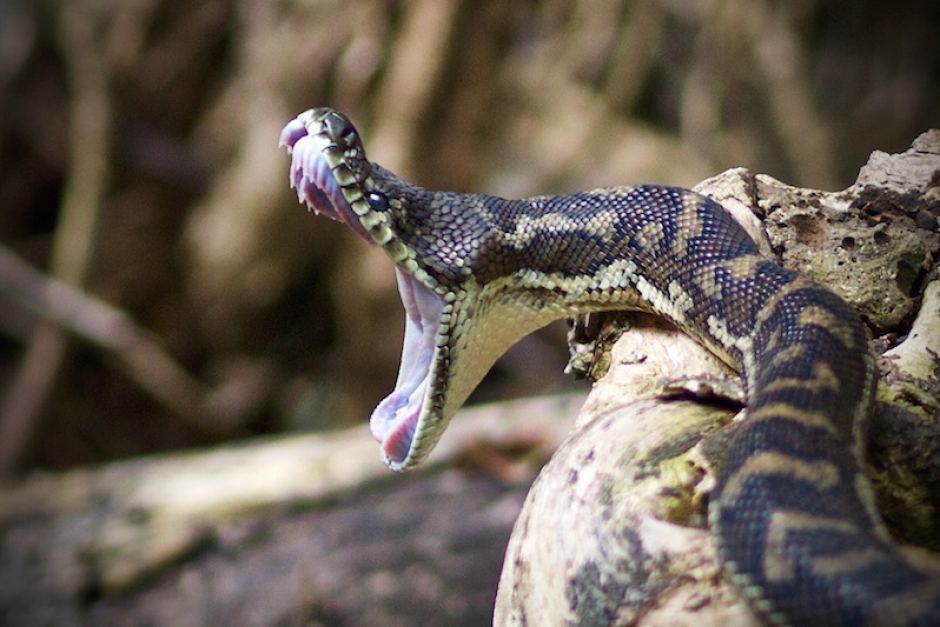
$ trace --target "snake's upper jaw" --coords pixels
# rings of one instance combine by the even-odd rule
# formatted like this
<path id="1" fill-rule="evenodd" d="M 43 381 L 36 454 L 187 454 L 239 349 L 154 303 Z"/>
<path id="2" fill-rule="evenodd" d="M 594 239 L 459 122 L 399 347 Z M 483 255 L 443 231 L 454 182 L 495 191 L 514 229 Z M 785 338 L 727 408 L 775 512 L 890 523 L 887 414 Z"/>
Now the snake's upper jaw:
<path id="1" fill-rule="evenodd" d="M 361 223 L 358 215 L 354 212 L 337 181 L 332 168 L 325 155 L 336 148 L 330 138 L 322 132 L 310 132 L 308 126 L 311 122 L 311 110 L 294 119 L 285 126 L 280 134 L 279 145 L 287 148 L 291 156 L 290 175 L 290 185 L 297 193 L 298 201 L 317 213 L 346 224 L 369 243 L 373 243 L 373 239 Z"/>
<path id="2" fill-rule="evenodd" d="M 394 470 L 401 470 L 419 463 L 434 444 L 439 430 L 427 428 L 429 424 L 443 420 L 440 396 L 436 391 L 445 379 L 446 348 L 441 347 L 448 328 L 442 317 L 445 306 L 444 300 L 406 272 L 396 267 L 396 277 L 406 315 L 405 334 L 399 372 L 395 390 L 379 404 L 372 414 L 370 424 L 373 435 L 380 443 L 386 463 Z"/>

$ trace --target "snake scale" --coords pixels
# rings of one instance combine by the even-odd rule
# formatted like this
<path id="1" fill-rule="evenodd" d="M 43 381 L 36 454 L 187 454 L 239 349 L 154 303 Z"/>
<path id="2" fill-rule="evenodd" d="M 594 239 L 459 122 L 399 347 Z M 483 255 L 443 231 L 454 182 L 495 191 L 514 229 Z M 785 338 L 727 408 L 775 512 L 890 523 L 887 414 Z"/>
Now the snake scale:
<path id="1" fill-rule="evenodd" d="M 448 422 L 497 358 L 519 338 L 557 318 L 604 310 L 642 310 L 665 317 L 741 372 L 747 392 L 747 417 L 732 437 L 709 507 L 709 518 L 726 574 L 749 605 L 766 623 L 803 625 L 940 625 L 940 580 L 893 544 L 876 510 L 872 489 L 860 470 L 876 380 L 866 332 L 856 312 L 833 293 L 759 255 L 756 245 L 721 205 L 689 190 L 651 184 L 514 200 L 485 195 L 431 191 L 409 183 L 367 159 L 359 133 L 347 117 L 333 109 L 319 108 L 304 112 L 285 126 L 279 139 L 291 154 L 290 181 L 303 204 L 349 226 L 361 238 L 383 248 L 393 262 L 406 317 L 405 337 L 396 389 L 376 407 L 370 425 L 389 467 L 398 471 L 418 464 L 434 446 Z"/>

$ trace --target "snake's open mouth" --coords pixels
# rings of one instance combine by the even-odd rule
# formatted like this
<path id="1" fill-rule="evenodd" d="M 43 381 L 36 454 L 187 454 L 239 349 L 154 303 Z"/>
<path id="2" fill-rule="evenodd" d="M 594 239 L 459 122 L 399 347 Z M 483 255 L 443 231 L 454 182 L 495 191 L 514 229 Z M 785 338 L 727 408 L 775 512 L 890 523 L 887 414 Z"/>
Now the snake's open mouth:
<path id="1" fill-rule="evenodd" d="M 421 420 L 431 420 L 441 412 L 434 402 L 435 383 L 441 380 L 439 355 L 446 350 L 443 338 L 446 330 L 442 324 L 444 300 L 409 273 L 396 266 L 396 276 L 400 294 L 406 313 L 405 335 L 399 372 L 394 391 L 379 404 L 372 414 L 370 424 L 373 435 L 380 442 L 387 464 L 397 471 L 418 462 L 426 451 L 415 446 Z M 346 189 L 338 183 L 333 167 L 344 168 L 336 163 L 332 168 L 326 154 L 339 151 L 334 138 L 315 125 L 315 112 L 306 112 L 286 125 L 280 134 L 280 146 L 286 146 L 291 155 L 290 183 L 297 193 L 299 201 L 315 212 L 344 223 L 370 243 L 376 243 L 351 207 L 348 198 L 360 198 L 368 192 L 365 181 L 350 178 L 349 170 L 345 169 Z"/>
<path id="2" fill-rule="evenodd" d="M 412 444 L 422 415 L 431 409 L 433 383 L 438 375 L 436 366 L 439 362 L 435 358 L 441 326 L 441 316 L 444 303 L 442 299 L 409 274 L 397 267 L 395 269 L 401 299 L 406 313 L 405 332 L 399 372 L 394 391 L 377 406 L 372 415 L 370 425 L 373 435 L 381 444 L 386 460 L 393 469 L 402 469 L 413 448 Z"/>

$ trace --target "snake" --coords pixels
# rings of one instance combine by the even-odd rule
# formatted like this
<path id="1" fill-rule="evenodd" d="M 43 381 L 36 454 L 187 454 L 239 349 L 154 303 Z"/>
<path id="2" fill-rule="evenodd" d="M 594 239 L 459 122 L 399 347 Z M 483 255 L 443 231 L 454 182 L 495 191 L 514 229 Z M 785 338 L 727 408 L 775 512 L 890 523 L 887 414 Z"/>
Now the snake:
<path id="1" fill-rule="evenodd" d="M 876 508 L 873 490 L 863 471 L 867 427 L 877 383 L 876 367 L 866 328 L 855 310 L 830 290 L 760 254 L 755 242 L 720 203 L 684 188 L 650 184 L 517 199 L 425 189 L 368 160 L 361 135 L 348 116 L 330 108 L 310 108 L 286 124 L 279 138 L 290 154 L 289 182 L 306 208 L 343 223 L 369 244 L 381 247 L 392 261 L 405 314 L 404 342 L 395 388 L 371 414 L 370 427 L 387 465 L 395 471 L 414 467 L 426 458 L 452 418 L 500 355 L 524 336 L 556 319 L 594 312 L 632 310 L 660 315 L 738 371 L 746 393 L 746 419 L 735 425 L 708 502 L 708 521 L 726 578 L 762 622 L 778 625 L 940 625 L 940 578 L 935 570 L 893 541 Z"/>

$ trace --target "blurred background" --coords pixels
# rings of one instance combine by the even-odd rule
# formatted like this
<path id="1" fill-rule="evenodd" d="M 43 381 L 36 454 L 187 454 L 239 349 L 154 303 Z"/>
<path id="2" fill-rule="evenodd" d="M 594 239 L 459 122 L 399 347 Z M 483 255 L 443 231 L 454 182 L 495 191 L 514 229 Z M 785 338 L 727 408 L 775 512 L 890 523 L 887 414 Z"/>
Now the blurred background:
<path id="1" fill-rule="evenodd" d="M 643 182 L 690 185 L 730 167 L 743 166 L 795 185 L 834 190 L 849 185 L 872 151 L 902 152 L 919 133 L 940 123 L 940 3 L 800 0 L 391 1 L 331 0 L 0 0 L 0 624 L 255 625 L 483 624 L 489 622 L 504 545 L 529 483 L 547 452 L 522 473 L 478 445 L 477 461 L 397 478 L 379 467 L 377 448 L 365 433 L 260 439 L 258 435 L 323 433 L 365 423 L 373 407 L 395 384 L 404 315 L 388 260 L 335 223 L 305 213 L 288 186 L 288 155 L 276 146 L 281 126 L 309 106 L 331 106 L 346 112 L 361 130 L 371 159 L 426 187 L 519 196 Z M 587 388 L 562 376 L 566 355 L 563 322 L 527 338 L 502 359 L 471 400 L 477 402 Z M 495 424 L 547 415 L 545 405 L 500 406 Z"/>
<path id="2" fill-rule="evenodd" d="M 403 316 L 389 261 L 335 224 L 304 212 L 287 186 L 288 156 L 276 146 L 281 126 L 306 107 L 328 105 L 344 111 L 359 125 L 371 159 L 424 186 L 517 196 L 641 182 L 689 185 L 729 167 L 744 166 L 793 184 L 833 190 L 849 185 L 872 150 L 903 151 L 918 133 L 940 123 L 940 6 L 935 2 L 871 2 L 683 0 L 501 1 L 162 0 L 1 0 L 0 9 L 0 468 L 7 477 L 293 430 L 322 430 L 362 423 L 395 382 Z M 497 367 L 473 400 L 541 394 L 574 385 L 563 378 L 565 328 L 556 325 L 518 345 Z"/>

